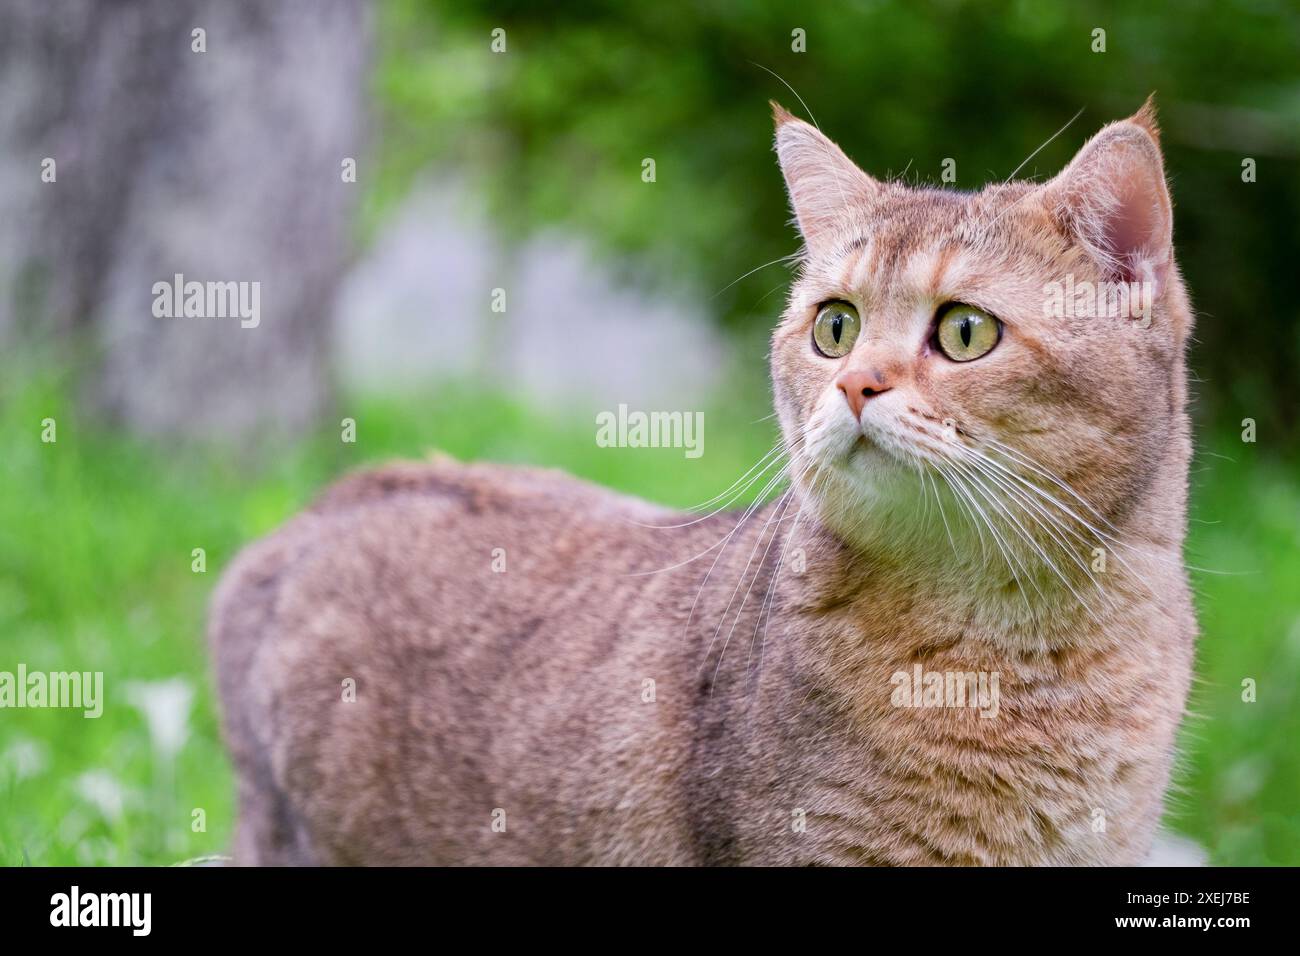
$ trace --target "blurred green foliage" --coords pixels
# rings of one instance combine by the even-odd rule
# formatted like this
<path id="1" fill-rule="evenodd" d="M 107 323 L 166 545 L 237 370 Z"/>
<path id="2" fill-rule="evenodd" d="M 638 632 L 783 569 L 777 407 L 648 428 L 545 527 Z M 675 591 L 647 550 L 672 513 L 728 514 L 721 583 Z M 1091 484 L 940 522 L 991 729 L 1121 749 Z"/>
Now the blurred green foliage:
<path id="1" fill-rule="evenodd" d="M 374 215 L 399 201 L 415 175 L 433 160 L 454 164 L 492 195 L 494 212 L 507 235 L 562 221 L 598 239 L 616 262 L 645 281 L 687 282 L 705 296 L 797 248 L 771 146 L 768 98 L 814 120 L 870 173 L 937 185 L 943 159 L 955 158 L 958 189 L 1003 179 L 1081 109 L 1082 115 L 1023 167 L 1022 177 L 1048 178 L 1101 124 L 1131 114 L 1156 90 L 1176 214 L 1176 245 L 1200 318 L 1192 359 L 1200 379 L 1198 412 L 1207 420 L 1232 423 L 1255 418 L 1264 447 L 1281 452 L 1300 439 L 1300 413 L 1292 388 L 1300 373 L 1300 297 L 1290 292 L 1300 219 L 1300 8 L 1289 2 L 1201 0 L 1172 4 L 1017 2 L 865 2 L 794 4 L 765 0 L 686 3 L 389 0 L 382 8 L 377 94 L 384 137 Z M 774 263 L 729 287 L 709 303 L 721 320 L 746 329 L 767 330 L 779 312 L 788 267 Z M 656 160 L 656 182 L 641 182 L 642 159 Z M 1242 182 L 1242 160 L 1257 161 L 1257 182 Z M 491 32 L 505 29 L 506 53 L 491 52 Z M 806 53 L 792 51 L 793 30 L 806 31 Z M 1093 52 L 1094 29 L 1105 29 L 1105 52 Z"/>

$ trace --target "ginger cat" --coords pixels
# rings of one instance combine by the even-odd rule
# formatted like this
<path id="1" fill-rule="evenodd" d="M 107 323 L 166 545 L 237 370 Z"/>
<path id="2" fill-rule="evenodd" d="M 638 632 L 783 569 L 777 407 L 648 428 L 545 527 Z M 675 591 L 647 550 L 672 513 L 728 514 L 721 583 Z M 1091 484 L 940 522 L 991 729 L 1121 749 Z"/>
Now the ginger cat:
<path id="1" fill-rule="evenodd" d="M 399 464 L 351 477 L 235 562 L 214 598 L 211 637 L 227 737 L 240 781 L 235 860 L 248 864 L 1136 864 L 1146 855 L 1159 820 L 1191 674 L 1195 621 L 1181 554 L 1190 445 L 1184 355 L 1193 319 L 1171 248 L 1172 213 L 1151 104 L 1131 118 L 1103 128 L 1052 181 L 998 183 L 975 193 L 913 188 L 868 177 L 819 131 L 776 107 L 776 150 L 805 246 L 801 271 L 772 340 L 771 373 L 784 444 L 738 486 L 763 485 L 788 460 L 789 490 L 755 510 L 683 517 L 553 472 L 453 463 Z M 1104 310 L 1102 290 L 1122 287 L 1142 316 Z"/>

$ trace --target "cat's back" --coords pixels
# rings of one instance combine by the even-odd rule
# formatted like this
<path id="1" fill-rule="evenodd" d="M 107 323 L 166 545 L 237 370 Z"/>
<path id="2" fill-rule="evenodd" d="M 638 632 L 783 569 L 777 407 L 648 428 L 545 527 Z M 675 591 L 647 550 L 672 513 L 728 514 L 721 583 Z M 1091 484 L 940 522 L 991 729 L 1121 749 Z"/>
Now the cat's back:
<path id="1" fill-rule="evenodd" d="M 520 740 L 539 715 L 517 711 L 539 699 L 537 684 L 574 699 L 573 681 L 609 665 L 616 620 L 642 589 L 618 585 L 630 568 L 656 557 L 638 549 L 655 547 L 640 525 L 662 520 L 665 511 L 556 472 L 441 460 L 390 465 L 344 478 L 285 526 L 247 548 L 229 567 L 213 598 L 210 633 L 226 736 L 239 771 L 241 816 L 235 856 L 249 862 L 345 862 L 362 857 L 350 838 L 365 844 L 365 859 L 420 862 L 463 857 L 463 844 L 438 854 L 439 835 L 429 832 L 428 816 L 481 818 L 486 810 L 456 801 L 483 801 L 479 786 L 493 761 L 519 760 L 506 728 Z M 415 793 L 439 793 L 436 806 Z M 322 848 L 321 832 L 338 842 Z M 421 856 L 408 856 L 417 840 Z"/>
<path id="2" fill-rule="evenodd" d="M 306 589 L 317 575 L 326 574 L 335 585 L 320 584 L 332 593 L 354 575 L 384 578 L 389 584 L 427 578 L 440 567 L 455 575 L 471 570 L 502 574 L 510 570 L 512 556 L 522 559 L 541 546 L 552 555 L 599 526 L 603 536 L 615 535 L 666 514 L 662 509 L 612 492 L 557 471 L 488 464 L 465 464 L 440 456 L 427 462 L 398 462 L 348 475 L 324 491 L 308 508 L 275 531 L 244 549 L 227 570 L 213 597 L 214 617 L 237 610 L 230 605 L 256 603 L 259 595 L 273 591 L 283 597 L 285 583 Z M 584 544 L 598 548 L 600 541 L 587 538 Z"/>
<path id="3" fill-rule="evenodd" d="M 245 672 L 250 666 L 259 642 L 314 643 L 319 654 L 328 651 L 331 638 L 351 624 L 356 632 L 396 640 L 405 637 L 427 645 L 475 633 L 484 619 L 500 624 L 515 617 L 545 615 L 549 599 L 572 606 L 572 589 L 589 586 L 590 577 L 574 570 L 603 571 L 599 579 L 639 561 L 637 529 L 664 516 L 663 510 L 552 470 L 466 463 L 440 458 L 425 462 L 394 463 L 348 476 L 327 489 L 311 506 L 276 531 L 247 547 L 225 572 L 212 601 L 210 638 L 222 678 L 227 668 Z M 518 601 L 526 585 L 528 602 Z"/>

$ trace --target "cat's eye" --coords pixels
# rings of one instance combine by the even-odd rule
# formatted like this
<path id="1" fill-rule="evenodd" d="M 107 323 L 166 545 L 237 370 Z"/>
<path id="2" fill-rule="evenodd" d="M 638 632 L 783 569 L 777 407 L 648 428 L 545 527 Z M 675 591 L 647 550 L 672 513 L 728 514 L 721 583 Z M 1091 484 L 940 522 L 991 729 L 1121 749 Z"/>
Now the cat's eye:
<path id="1" fill-rule="evenodd" d="M 851 304 L 840 301 L 826 303 L 820 309 L 813 324 L 813 339 L 816 350 L 826 357 L 839 358 L 850 352 L 860 331 L 860 319 L 856 310 Z"/>
<path id="2" fill-rule="evenodd" d="M 975 307 L 963 304 L 957 304 L 945 309 L 938 322 L 935 337 L 939 349 L 950 359 L 957 362 L 965 362 L 980 358 L 988 353 L 998 344 L 1001 334 L 1001 323 L 991 315 Z"/>

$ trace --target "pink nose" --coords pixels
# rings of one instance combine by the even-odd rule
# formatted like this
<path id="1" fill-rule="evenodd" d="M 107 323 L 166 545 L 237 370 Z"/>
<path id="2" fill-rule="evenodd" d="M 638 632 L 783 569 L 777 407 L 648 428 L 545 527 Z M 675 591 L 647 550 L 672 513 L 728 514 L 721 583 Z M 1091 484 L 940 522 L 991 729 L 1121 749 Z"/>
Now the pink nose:
<path id="1" fill-rule="evenodd" d="M 887 383 L 880 371 L 847 370 L 836 379 L 836 386 L 844 395 L 855 418 L 859 418 L 867 400 L 889 390 L 892 386 Z"/>

